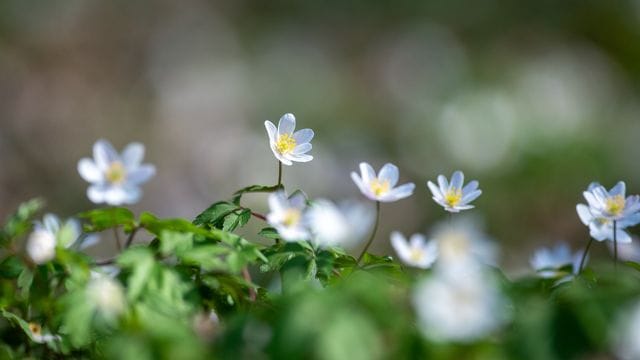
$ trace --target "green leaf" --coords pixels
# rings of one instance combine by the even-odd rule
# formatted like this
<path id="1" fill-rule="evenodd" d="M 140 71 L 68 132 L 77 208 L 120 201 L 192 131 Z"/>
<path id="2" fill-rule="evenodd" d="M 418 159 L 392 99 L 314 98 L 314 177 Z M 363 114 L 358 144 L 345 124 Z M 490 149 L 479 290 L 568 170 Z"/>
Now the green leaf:
<path id="1" fill-rule="evenodd" d="M 128 209 L 120 207 L 110 207 L 108 208 L 91 210 L 80 214 L 77 216 L 80 218 L 86 219 L 90 224 L 84 229 L 89 232 L 99 232 L 114 227 L 123 226 L 126 231 L 130 231 L 135 225 L 134 214 Z"/>
<path id="2" fill-rule="evenodd" d="M 159 219 L 154 215 L 148 212 L 145 212 L 140 215 L 140 225 L 156 236 L 161 236 L 163 231 L 167 231 L 189 233 L 200 235 L 207 237 L 213 237 L 212 233 L 195 225 L 187 220 L 178 218 L 170 219 Z"/>
<path id="3" fill-rule="evenodd" d="M 19 327 L 32 341 L 36 341 L 34 340 L 32 332 L 29 327 L 29 323 L 17 315 L 11 312 L 5 310 L 0 308 L 0 314 L 11 323 L 15 326 Z"/>
<path id="4" fill-rule="evenodd" d="M 184 264 L 199 266 L 208 271 L 214 270 L 221 271 L 228 271 L 228 266 L 225 260 L 222 256 L 229 254 L 231 249 L 227 247 L 218 245 L 202 245 L 184 251 L 179 254 L 179 257 Z"/>
<path id="5" fill-rule="evenodd" d="M 78 235 L 75 230 L 71 221 L 68 221 L 63 224 L 59 230 L 56 235 L 56 241 L 57 245 L 64 248 L 68 247 L 76 241 Z"/>
<path id="6" fill-rule="evenodd" d="M 17 280 L 17 284 L 19 289 L 21 290 L 21 294 L 24 299 L 28 299 L 31 285 L 33 282 L 34 275 L 32 271 L 28 268 L 24 268 L 20 274 Z"/>
<path id="7" fill-rule="evenodd" d="M 257 234 L 268 239 L 280 239 L 280 236 L 275 228 L 271 227 L 265 227 Z"/>
<path id="8" fill-rule="evenodd" d="M 31 222 L 32 217 L 44 206 L 44 202 L 40 199 L 33 199 L 21 204 L 16 212 L 10 217 L 5 226 L 0 232 L 0 246 L 4 246 L 16 238 L 25 234 L 30 230 L 32 225 Z"/>
<path id="9" fill-rule="evenodd" d="M 249 220 L 251 216 L 251 211 L 248 209 L 241 209 L 239 212 L 235 211 L 231 213 L 226 216 L 223 223 L 222 230 L 231 232 L 232 231 L 239 227 L 243 227 Z"/>
<path id="10" fill-rule="evenodd" d="M 217 228 L 221 228 L 225 217 L 229 214 L 238 209 L 239 209 L 238 205 L 223 201 L 213 204 L 196 217 L 193 223 L 199 226 L 207 225 L 211 227 Z"/>
<path id="11" fill-rule="evenodd" d="M 240 201 L 243 195 L 247 193 L 262 193 L 266 192 L 269 193 L 274 192 L 285 188 L 281 185 L 274 185 L 270 186 L 258 185 L 252 185 L 247 187 L 246 187 L 235 192 L 231 200 L 232 203 L 238 205 L 240 204 Z"/>
<path id="12" fill-rule="evenodd" d="M 166 230 L 162 230 L 160 237 L 160 250 L 163 255 L 168 255 L 174 253 L 180 253 L 185 251 L 193 247 L 193 234 L 189 233 L 184 233 Z"/>
<path id="13" fill-rule="evenodd" d="M 152 253 L 148 248 L 139 246 L 130 248 L 118 256 L 117 263 L 123 267 L 132 269 L 132 273 L 128 280 L 127 296 L 129 300 L 134 300 L 141 294 L 147 283 L 153 274 L 156 268 L 156 263 Z"/>

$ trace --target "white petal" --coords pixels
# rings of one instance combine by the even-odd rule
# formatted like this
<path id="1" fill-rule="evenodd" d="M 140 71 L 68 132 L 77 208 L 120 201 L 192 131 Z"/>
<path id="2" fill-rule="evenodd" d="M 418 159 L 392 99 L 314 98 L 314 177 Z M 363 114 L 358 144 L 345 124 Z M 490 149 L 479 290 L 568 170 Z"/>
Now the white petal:
<path id="1" fill-rule="evenodd" d="M 624 197 L 625 195 L 626 190 L 626 186 L 624 182 L 623 181 L 619 181 L 609 192 L 610 197 L 611 196 L 620 195 Z"/>
<path id="2" fill-rule="evenodd" d="M 463 194 L 466 194 L 471 192 L 475 190 L 479 187 L 479 182 L 475 180 L 470 182 L 462 189 Z"/>
<path id="3" fill-rule="evenodd" d="M 288 199 L 288 201 L 290 206 L 295 208 L 302 209 L 307 206 L 306 205 L 306 199 L 305 195 L 301 192 L 297 192 L 292 196 Z"/>
<path id="4" fill-rule="evenodd" d="M 617 235 L 616 239 L 617 243 L 621 244 L 625 244 L 633 242 L 632 241 L 632 239 L 630 235 L 625 231 L 621 229 L 617 229 L 616 234 Z"/>
<path id="5" fill-rule="evenodd" d="M 302 129 L 298 131 L 297 131 L 293 134 L 293 138 L 294 138 L 297 144 L 302 144 L 310 142 L 314 136 L 314 131 L 310 129 Z"/>
<path id="6" fill-rule="evenodd" d="M 312 148 L 312 144 L 308 143 L 304 143 L 304 144 L 297 145 L 294 149 L 291 154 L 294 155 L 301 155 L 311 150 Z"/>
<path id="7" fill-rule="evenodd" d="M 390 239 L 392 246 L 402 261 L 406 262 L 410 257 L 410 250 L 408 246 L 407 241 L 403 235 L 399 232 L 393 231 L 390 236 Z"/>
<path id="8" fill-rule="evenodd" d="M 108 188 L 104 194 L 104 199 L 106 203 L 110 205 L 117 206 L 124 204 L 128 197 L 127 193 L 123 187 L 116 186 L 112 186 Z"/>
<path id="9" fill-rule="evenodd" d="M 294 115 L 290 113 L 287 113 L 282 116 L 279 121 L 278 128 L 278 134 L 280 135 L 285 134 L 289 134 L 293 133 L 296 124 L 296 120 Z"/>
<path id="10" fill-rule="evenodd" d="M 92 183 L 99 182 L 103 181 L 103 174 L 94 162 L 94 161 L 88 158 L 82 158 L 78 163 L 77 169 L 82 178 L 86 181 Z"/>
<path id="11" fill-rule="evenodd" d="M 121 156 L 124 166 L 128 169 L 134 169 L 140 165 L 144 157 L 145 151 L 145 147 L 142 143 L 134 142 L 127 145 L 123 151 Z"/>
<path id="12" fill-rule="evenodd" d="M 277 140 L 277 129 L 275 125 L 270 121 L 268 121 L 268 120 L 264 122 L 265 127 L 267 131 L 270 143 L 274 144 Z"/>
<path id="13" fill-rule="evenodd" d="M 124 197 L 123 202 L 127 204 L 134 204 L 138 202 L 142 196 L 142 192 L 140 188 L 136 186 L 128 186 L 123 188 L 124 192 Z"/>
<path id="14" fill-rule="evenodd" d="M 384 202 L 392 202 L 411 196 L 415 188 L 415 183 L 407 183 L 393 189 L 386 194 L 378 198 L 379 201 Z"/>
<path id="15" fill-rule="evenodd" d="M 96 165 L 99 169 L 104 170 L 108 168 L 112 162 L 120 160 L 118 154 L 113 147 L 109 141 L 103 139 L 99 139 L 94 145 L 93 150 L 94 159 Z"/>
<path id="16" fill-rule="evenodd" d="M 482 191 L 480 190 L 476 190 L 472 192 L 464 195 L 461 201 L 462 204 L 466 204 L 478 198 L 482 193 Z"/>
<path id="17" fill-rule="evenodd" d="M 425 236 L 421 234 L 417 233 L 413 234 L 410 238 L 409 243 L 412 248 L 423 248 L 425 245 L 427 241 Z"/>
<path id="18" fill-rule="evenodd" d="M 295 154 L 290 154 L 285 157 L 291 160 L 291 161 L 300 162 L 308 162 L 313 160 L 313 156 L 312 155 L 302 154 L 299 155 Z"/>
<path id="19" fill-rule="evenodd" d="M 271 212 L 275 213 L 279 213 L 284 211 L 288 208 L 289 204 L 285 194 L 282 190 L 276 192 L 269 195 L 268 200 L 269 208 Z"/>
<path id="20" fill-rule="evenodd" d="M 105 202 L 105 199 L 107 188 L 105 185 L 99 184 L 101 185 L 94 185 L 90 186 L 87 190 L 87 198 L 94 203 L 99 204 Z"/>
<path id="21" fill-rule="evenodd" d="M 584 225 L 589 225 L 594 219 L 594 218 L 589 209 L 586 205 L 582 204 L 578 204 L 576 207 L 577 212 L 581 221 Z"/>
<path id="22" fill-rule="evenodd" d="M 461 189 L 464 182 L 464 174 L 460 171 L 455 171 L 452 176 L 450 186 L 450 188 L 459 189 Z"/>
<path id="23" fill-rule="evenodd" d="M 398 167 L 390 163 L 388 163 L 383 166 L 378 174 L 378 179 L 381 181 L 385 181 L 385 180 L 389 182 L 390 187 L 394 187 L 397 183 L 399 178 L 399 172 Z"/>
<path id="24" fill-rule="evenodd" d="M 134 185 L 138 185 L 146 182 L 155 175 L 156 171 L 155 167 L 149 164 L 145 164 L 128 173 L 126 178 L 127 182 Z"/>
<path id="25" fill-rule="evenodd" d="M 430 190 L 431 191 L 434 198 L 442 198 L 443 196 L 442 192 L 440 190 L 433 182 L 429 181 L 428 181 L 427 185 Z"/>
<path id="26" fill-rule="evenodd" d="M 361 162 L 363 163 L 360 163 L 360 171 L 362 179 L 363 185 L 364 183 L 367 187 L 371 182 L 372 180 L 376 178 L 376 175 L 374 170 L 371 165 L 365 162 Z"/>
<path id="27" fill-rule="evenodd" d="M 49 213 L 48 213 L 44 215 L 43 220 L 43 224 L 46 230 L 50 232 L 51 234 L 55 236 L 58 232 L 60 228 L 60 220 L 56 215 Z"/>
<path id="28" fill-rule="evenodd" d="M 446 177 L 443 175 L 439 175 L 437 179 L 442 195 L 443 194 L 447 192 L 449 188 L 449 184 Z"/>
<path id="29" fill-rule="evenodd" d="M 366 196 L 369 197 L 369 190 L 362 180 L 360 176 L 355 172 L 351 172 L 351 177 L 354 182 L 362 193 Z"/>

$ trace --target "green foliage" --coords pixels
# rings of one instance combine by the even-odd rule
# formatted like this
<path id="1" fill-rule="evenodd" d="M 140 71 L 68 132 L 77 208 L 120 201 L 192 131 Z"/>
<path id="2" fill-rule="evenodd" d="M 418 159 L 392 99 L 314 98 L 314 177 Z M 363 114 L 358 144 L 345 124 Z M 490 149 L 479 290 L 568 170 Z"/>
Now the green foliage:
<path id="1" fill-rule="evenodd" d="M 111 228 L 121 226 L 127 231 L 130 231 L 135 225 L 135 218 L 133 213 L 129 210 L 125 208 L 115 207 L 110 207 L 108 208 L 91 210 L 80 214 L 77 216 L 87 220 L 89 224 L 84 228 L 88 232 L 99 232 Z"/>

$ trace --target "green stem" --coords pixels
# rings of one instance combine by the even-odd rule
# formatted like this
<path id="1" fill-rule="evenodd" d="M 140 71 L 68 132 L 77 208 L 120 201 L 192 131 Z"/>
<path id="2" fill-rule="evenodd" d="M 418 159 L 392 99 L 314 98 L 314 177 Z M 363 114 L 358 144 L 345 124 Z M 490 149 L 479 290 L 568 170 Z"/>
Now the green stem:
<path id="1" fill-rule="evenodd" d="M 374 225 L 372 233 L 360 255 L 357 260 L 357 264 L 359 264 L 368 249 L 373 241 L 375 237 L 379 223 L 380 217 L 380 202 L 376 200 L 376 216 Z"/>
<path id="2" fill-rule="evenodd" d="M 278 179 L 277 186 L 281 186 L 282 184 L 282 162 L 278 160 Z"/>
<path id="3" fill-rule="evenodd" d="M 113 227 L 113 230 L 116 242 L 118 252 L 121 252 L 122 250 L 122 245 L 120 240 L 120 236 L 119 236 L 117 227 Z"/>
<path id="4" fill-rule="evenodd" d="M 582 256 L 578 270 L 578 274 L 580 274 L 582 271 L 588 252 L 593 241 L 593 237 L 592 239 L 590 236 L 589 241 Z"/>
<path id="5" fill-rule="evenodd" d="M 614 220 L 613 223 L 613 233 L 614 253 L 614 265 L 616 272 L 617 270 L 618 262 L 618 258 L 617 239 L 617 220 Z"/>

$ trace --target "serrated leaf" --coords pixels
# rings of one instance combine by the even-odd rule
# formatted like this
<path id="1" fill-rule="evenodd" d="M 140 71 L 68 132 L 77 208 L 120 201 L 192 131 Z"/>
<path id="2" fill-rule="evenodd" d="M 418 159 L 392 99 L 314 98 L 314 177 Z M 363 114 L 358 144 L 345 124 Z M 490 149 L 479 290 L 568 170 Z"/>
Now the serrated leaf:
<path id="1" fill-rule="evenodd" d="M 169 231 L 195 234 L 210 237 L 213 235 L 208 231 L 203 229 L 184 219 L 177 218 L 171 219 L 158 219 L 154 214 L 147 212 L 143 212 L 140 216 L 139 222 L 141 226 L 151 233 L 160 237 L 163 231 Z"/>
<path id="2" fill-rule="evenodd" d="M 206 270 L 215 270 L 226 271 L 228 270 L 228 266 L 223 256 L 228 254 L 232 250 L 224 246 L 216 245 L 201 245 L 203 246 L 198 246 L 180 253 L 179 257 L 184 264 L 199 266 Z"/>
<path id="3" fill-rule="evenodd" d="M 142 292 L 146 284 L 153 274 L 156 267 L 156 263 L 152 253 L 146 247 L 132 247 L 118 256 L 117 261 L 118 264 L 126 268 L 130 268 L 132 272 L 128 280 L 127 297 L 130 301 L 136 299 Z"/>
<path id="4" fill-rule="evenodd" d="M 239 209 L 238 205 L 228 202 L 222 201 L 213 204 L 208 208 L 198 215 L 193 222 L 196 225 L 202 226 L 203 225 L 207 225 L 211 227 L 220 228 L 222 227 L 222 223 L 227 215 L 238 209 Z"/>
<path id="5" fill-rule="evenodd" d="M 160 241 L 160 252 L 164 255 L 168 255 L 174 253 L 178 253 L 183 252 L 193 247 L 193 234 L 189 233 L 185 233 L 166 230 L 162 230 L 162 231 L 159 237 Z"/>
<path id="6" fill-rule="evenodd" d="M 251 211 L 248 209 L 240 209 L 242 210 L 232 212 L 225 217 L 223 223 L 222 230 L 230 232 L 234 231 L 237 227 L 243 227 L 249 220 L 251 216 Z"/>
<path id="7" fill-rule="evenodd" d="M 280 239 L 280 236 L 275 228 L 271 227 L 265 227 L 257 234 L 268 239 Z"/>
<path id="8" fill-rule="evenodd" d="M 126 231 L 130 231 L 135 225 L 134 214 L 129 209 L 120 207 L 110 207 L 108 208 L 91 210 L 78 215 L 79 218 L 86 219 L 90 224 L 85 228 L 89 232 L 96 232 L 119 226 L 123 226 Z"/>

